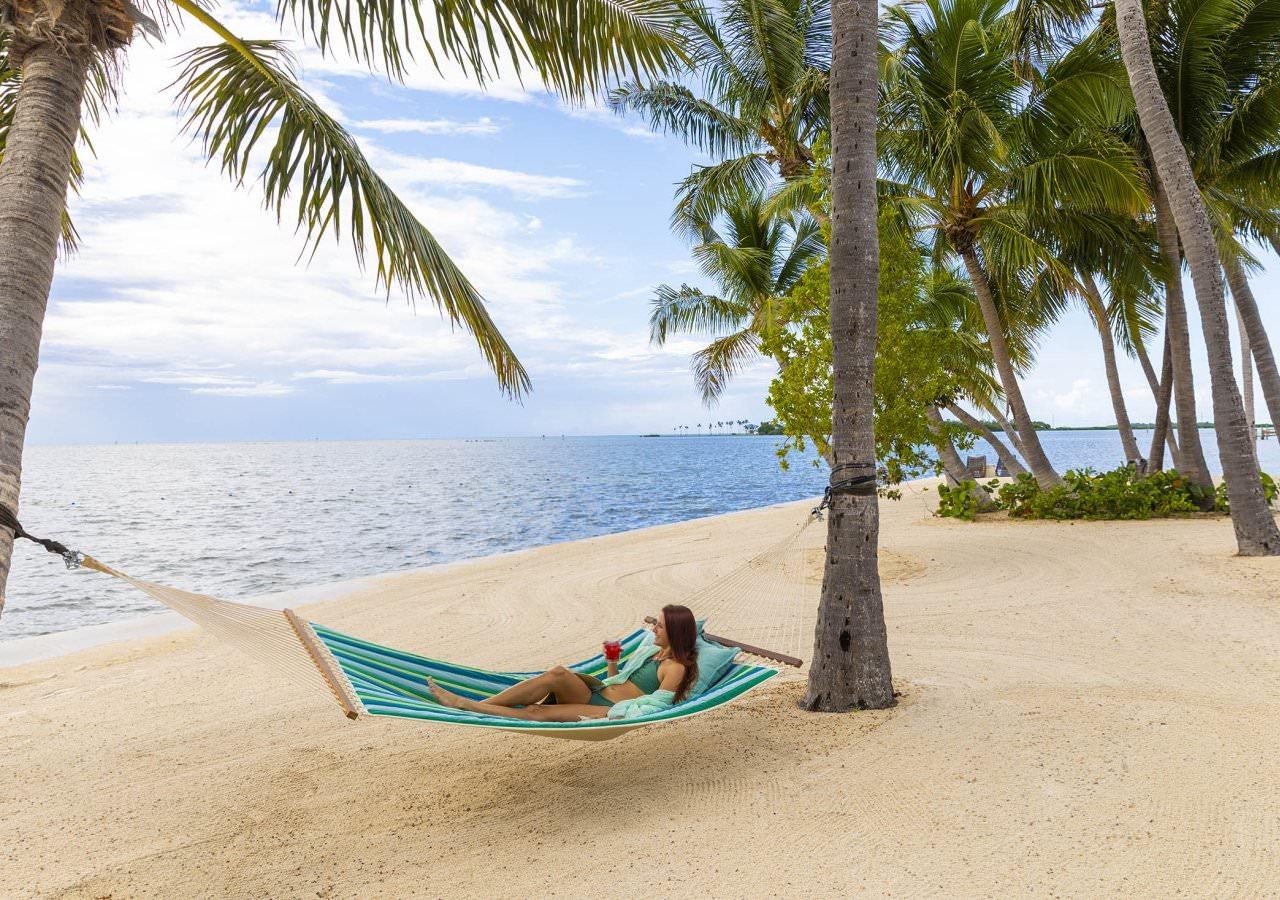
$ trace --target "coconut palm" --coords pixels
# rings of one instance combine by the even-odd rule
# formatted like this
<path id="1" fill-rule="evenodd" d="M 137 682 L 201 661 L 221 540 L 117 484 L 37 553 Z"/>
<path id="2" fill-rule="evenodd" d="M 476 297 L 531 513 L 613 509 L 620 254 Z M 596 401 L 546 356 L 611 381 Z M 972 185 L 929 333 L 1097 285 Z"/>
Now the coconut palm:
<path id="1" fill-rule="evenodd" d="M 828 83 L 831 54 L 831 0 L 730 0 L 713 8 L 696 0 L 687 0 L 679 30 L 689 61 L 688 79 L 628 82 L 610 93 L 609 102 L 614 111 L 639 113 L 656 130 L 677 136 L 716 162 L 698 167 L 678 187 L 675 226 L 695 233 L 745 186 L 759 193 L 778 177 L 793 181 L 798 202 L 809 197 L 806 177 L 814 165 L 814 143 L 829 127 Z M 697 83 L 697 92 L 685 84 L 690 78 Z"/>
<path id="2" fill-rule="evenodd" d="M 888 46 L 881 131 L 886 197 L 899 204 L 915 225 L 933 234 L 939 252 L 958 255 L 972 281 L 1001 382 L 1029 468 L 1042 485 L 1059 481 L 1043 450 L 1024 399 L 1008 344 L 1012 329 L 1041 327 L 1056 318 L 1076 284 L 1075 275 L 1059 258 L 1040 223 L 1048 217 L 1078 223 L 1090 213 L 1134 214 L 1145 206 L 1145 195 L 1134 157 L 1109 129 L 1124 115 L 1123 74 L 1106 55 L 1102 40 L 1087 39 L 1034 67 L 1019 67 L 1016 25 L 1002 0 L 929 0 L 889 9 L 886 15 L 885 42 Z"/>
<path id="3" fill-rule="evenodd" d="M 0 0 L 0 230 L 0 334 L 4 338 L 5 364 L 0 375 L 0 503 L 16 509 L 23 443 L 45 309 L 60 236 L 64 236 L 65 198 L 80 130 L 121 82 L 121 61 L 139 29 L 159 40 L 192 21 L 212 32 L 214 42 L 181 55 L 173 89 L 188 130 L 237 186 L 257 178 L 268 210 L 294 220 L 311 253 L 327 238 L 349 238 L 360 258 L 372 260 L 379 286 L 433 303 L 450 321 L 469 330 L 505 392 L 516 395 L 528 388 L 528 376 L 486 312 L 482 298 L 425 227 L 370 166 L 352 137 L 300 86 L 287 47 L 279 41 L 241 39 L 216 19 L 214 4 L 193 0 L 151 0 L 142 7 L 129 0 Z M 674 58 L 670 11 L 657 0 L 437 0 L 433 3 L 350 4 L 324 0 L 278 0 L 276 10 L 323 52 L 344 52 L 396 79 L 406 74 L 413 46 L 436 62 L 449 61 L 483 83 L 505 65 L 530 74 L 570 98 L 584 98 L 620 75 L 669 67 Z M 6 580 L 12 535 L 0 527 L 0 597 Z"/>
<path id="4" fill-rule="evenodd" d="M 1153 61 L 1215 233 L 1224 270 L 1238 313 L 1242 335 L 1255 357 L 1265 399 L 1273 418 L 1280 417 L 1280 373 L 1246 275 L 1255 263 L 1239 238 L 1267 240 L 1280 235 L 1280 194 L 1277 187 L 1280 161 L 1280 23 L 1271 0 L 1181 0 L 1156 7 L 1149 23 L 1153 47 Z"/>
<path id="5" fill-rule="evenodd" d="M 718 334 L 707 347 L 693 355 L 694 378 L 705 403 L 715 403 L 734 374 L 746 363 L 760 355 L 760 340 L 786 324 L 781 302 L 811 262 L 826 253 L 819 225 L 806 215 L 784 217 L 768 211 L 768 198 L 741 187 L 716 218 L 699 222 L 699 242 L 692 251 L 704 275 L 719 286 L 715 294 L 684 283 L 678 287 L 663 284 L 655 289 L 650 322 L 652 342 L 660 346 L 676 333 Z"/>
<path id="6" fill-rule="evenodd" d="M 832 465 L 826 560 L 809 677 L 803 705 L 810 710 L 836 711 L 889 707 L 894 701 L 877 559 L 878 516 L 873 426 L 873 388 L 878 278 L 877 169 L 876 113 L 877 95 L 877 0 L 835 0 L 832 25 L 832 233 L 830 314 L 833 358 Z"/>
<path id="7" fill-rule="evenodd" d="M 1239 552 L 1244 555 L 1280 555 L 1280 532 L 1263 496 L 1253 444 L 1233 374 L 1220 260 L 1213 227 L 1156 71 L 1142 0 L 1115 0 L 1115 22 L 1123 58 L 1128 72 L 1142 129 L 1148 143 L 1160 189 L 1166 196 L 1184 253 L 1192 274 L 1210 368 L 1215 428 Z"/>

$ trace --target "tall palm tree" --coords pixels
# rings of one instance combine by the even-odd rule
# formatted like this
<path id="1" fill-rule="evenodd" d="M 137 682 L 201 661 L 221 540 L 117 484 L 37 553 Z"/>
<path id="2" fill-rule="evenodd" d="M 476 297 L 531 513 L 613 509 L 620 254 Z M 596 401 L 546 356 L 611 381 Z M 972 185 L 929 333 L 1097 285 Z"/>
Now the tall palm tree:
<path id="1" fill-rule="evenodd" d="M 528 389 L 528 376 L 488 315 L 481 297 L 420 221 L 369 165 L 355 141 L 298 83 L 287 47 L 277 40 L 242 40 L 214 17 L 215 5 L 201 0 L 150 0 L 151 17 L 129 0 L 0 0 L 0 295 L 0 331 L 5 357 L 0 373 L 0 503 L 16 511 L 24 440 L 45 309 L 53 275 L 78 136 L 125 70 L 119 63 L 140 28 L 159 40 L 189 20 L 211 31 L 216 41 L 182 55 L 174 85 L 178 106 L 187 113 L 186 127 L 237 186 L 257 175 L 268 210 L 294 219 L 312 253 L 325 238 L 349 238 L 361 259 L 372 257 L 379 286 L 433 302 L 450 321 L 469 330 L 505 392 L 516 395 Z M 277 15 L 289 19 L 323 52 L 343 51 L 396 79 L 405 75 L 414 45 L 437 61 L 451 61 L 483 83 L 504 63 L 534 75 L 569 98 L 582 98 L 620 75 L 669 67 L 674 58 L 670 11 L 657 0 L 438 0 L 432 3 L 344 3 L 333 0 L 277 0 Z M 12 532 L 0 527 L 0 594 L 3 598 L 11 551 Z"/>
<path id="2" fill-rule="evenodd" d="M 832 229 L 830 314 L 833 356 L 832 465 L 826 559 L 807 691 L 802 703 L 809 710 L 837 711 L 886 708 L 894 703 L 890 663 L 877 558 L 879 526 L 873 427 L 874 369 L 879 256 L 876 187 L 877 161 L 877 0 L 836 0 L 832 26 Z"/>
<path id="3" fill-rule="evenodd" d="M 698 0 L 683 0 L 684 17 L 679 27 L 689 66 L 685 80 L 630 81 L 611 92 L 609 102 L 614 111 L 640 113 L 654 129 L 678 136 L 716 162 L 698 167 L 679 186 L 674 223 L 696 233 L 700 223 L 711 218 L 745 186 L 759 193 L 778 177 L 792 181 L 801 201 L 808 197 L 807 177 L 814 164 L 814 143 L 829 127 L 828 83 L 831 54 L 831 0 L 729 0 L 713 7 Z M 686 84 L 691 79 L 699 86 L 696 92 Z"/>
<path id="4" fill-rule="evenodd" d="M 717 283 L 719 290 L 713 294 L 687 284 L 676 287 L 663 284 L 656 289 L 650 321 L 652 342 L 660 346 L 676 333 L 707 333 L 720 335 L 692 357 L 695 380 L 705 403 L 714 403 L 740 367 L 760 354 L 760 341 L 785 324 L 781 302 L 811 262 L 826 253 L 819 225 L 805 214 L 785 218 L 768 210 L 768 198 L 741 187 L 713 220 L 700 220 L 694 255 L 704 275 Z"/>
<path id="5" fill-rule="evenodd" d="M 1115 0 L 1115 19 L 1122 55 L 1129 74 L 1139 118 L 1162 190 L 1167 192 L 1170 208 L 1192 276 L 1210 367 L 1215 427 L 1239 553 L 1243 555 L 1280 555 L 1280 532 L 1263 496 L 1256 460 L 1232 366 L 1220 259 L 1212 225 L 1153 62 L 1142 0 Z"/>
<path id="6" fill-rule="evenodd" d="M 884 36 L 887 50 L 881 136 L 886 182 L 882 189 L 918 227 L 933 233 L 939 252 L 958 255 L 972 280 L 998 373 L 1029 468 L 1044 486 L 1060 481 L 1044 453 L 1019 384 L 1009 346 L 1010 331 L 1022 327 L 1036 329 L 1056 317 L 1076 284 L 1075 275 L 1060 259 L 1038 223 L 1047 216 L 1077 223 L 1091 212 L 1133 214 L 1145 207 L 1145 194 L 1134 156 L 1110 130 L 1124 116 L 1123 72 L 1108 59 L 1101 41 L 1089 38 L 1034 66 L 1022 65 L 1018 23 L 1003 0 L 927 0 L 888 9 Z"/>

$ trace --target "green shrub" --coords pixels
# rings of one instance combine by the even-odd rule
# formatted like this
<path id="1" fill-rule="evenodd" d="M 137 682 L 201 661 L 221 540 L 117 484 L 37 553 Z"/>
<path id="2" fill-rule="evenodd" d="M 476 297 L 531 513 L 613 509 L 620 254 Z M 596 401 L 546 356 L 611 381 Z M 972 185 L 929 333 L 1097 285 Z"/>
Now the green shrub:
<path id="1" fill-rule="evenodd" d="M 975 492 L 979 487 L 974 480 L 967 479 L 952 487 L 944 482 L 938 485 L 939 505 L 936 515 L 944 517 L 952 517 L 971 521 L 975 520 L 980 508 L 978 496 Z M 993 489 L 991 485 L 984 485 L 980 488 L 990 496 Z"/>
<path id="2" fill-rule="evenodd" d="M 1141 476 L 1132 465 L 1101 473 L 1088 468 L 1066 472 L 1061 484 L 1044 490 L 1030 474 L 1023 474 L 997 488 L 995 481 L 982 487 L 993 494 L 996 508 L 1005 509 L 1014 518 L 1064 520 L 1079 519 L 1101 520 L 1112 519 L 1134 520 L 1187 515 L 1199 511 L 1204 492 L 1177 471 L 1163 471 Z M 941 501 L 936 515 L 973 520 L 979 511 L 977 501 L 972 495 L 973 481 L 953 488 L 939 487 Z M 1264 472 L 1261 481 L 1268 503 L 1277 497 L 1277 484 Z M 1217 509 L 1227 511 L 1226 491 L 1219 487 L 1213 498 Z"/>

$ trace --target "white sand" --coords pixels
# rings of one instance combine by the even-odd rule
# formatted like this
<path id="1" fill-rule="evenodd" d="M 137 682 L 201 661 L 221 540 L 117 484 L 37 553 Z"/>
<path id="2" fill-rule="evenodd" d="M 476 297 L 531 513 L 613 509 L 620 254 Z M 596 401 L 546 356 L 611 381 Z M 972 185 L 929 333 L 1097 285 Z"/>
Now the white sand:
<path id="1" fill-rule="evenodd" d="M 586 744 L 377 719 L 348 724 L 324 692 L 306 693 L 242 663 L 238 652 L 199 632 L 181 632 L 105 646 L 0 672 L 0 894 L 90 897 L 715 896 L 1280 896 L 1280 561 L 1234 559 L 1230 524 L 1221 519 L 1138 523 L 961 523 L 930 518 L 927 497 L 913 490 L 902 503 L 883 503 L 883 553 L 891 649 L 904 702 L 892 711 L 838 716 L 799 712 L 800 681 L 778 678 L 737 704 L 691 720 L 647 728 L 606 744 Z M 547 548 L 444 570 L 389 577 L 347 598 L 312 608 L 312 618 L 373 639 L 494 668 L 529 668 L 578 658 L 664 602 L 677 600 L 771 541 L 797 515 L 794 507 L 756 511 Z"/>

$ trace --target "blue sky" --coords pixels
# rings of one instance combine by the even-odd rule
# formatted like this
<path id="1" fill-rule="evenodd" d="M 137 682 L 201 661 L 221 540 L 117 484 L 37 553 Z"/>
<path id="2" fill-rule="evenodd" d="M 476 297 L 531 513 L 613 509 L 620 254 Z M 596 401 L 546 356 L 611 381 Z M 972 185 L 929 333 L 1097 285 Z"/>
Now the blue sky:
<path id="1" fill-rule="evenodd" d="M 545 93 L 505 76 L 484 93 L 459 77 L 422 70 L 397 87 L 345 60 L 322 59 L 297 42 L 307 86 L 356 134 L 368 156 L 485 294 L 494 317 L 530 371 L 535 389 L 521 405 L 502 399 L 464 333 L 452 331 L 426 303 L 413 312 L 399 296 L 381 297 L 347 246 L 327 244 L 309 265 L 295 265 L 302 241 L 262 209 L 256 189 L 236 191 L 181 134 L 169 91 L 175 54 L 208 39 L 193 27 L 168 44 L 131 50 L 119 111 L 97 131 L 85 189 L 71 204 L 84 241 L 80 254 L 61 264 L 51 299 L 29 433 L 32 443 L 385 438 L 661 432 L 714 419 L 766 419 L 767 364 L 745 371 L 715 410 L 702 407 L 687 367 L 695 338 L 653 349 L 648 342 L 648 301 L 656 284 L 698 280 L 686 246 L 667 229 L 673 186 L 697 160 L 683 145 L 597 107 L 569 109 Z M 1048 336 L 1025 389 L 1034 416 L 1063 425 L 1107 422 L 1111 413 L 1094 332 L 1081 315 L 1072 314 Z M 244 37 L 276 36 L 279 30 L 263 7 L 229 6 L 222 18 Z M 1136 364 L 1125 362 L 1123 380 L 1135 420 L 1151 418 L 1150 396 Z M 1254 283 L 1270 326 L 1280 327 L 1270 301 L 1280 284 L 1269 272 Z M 1201 418 L 1209 418 L 1208 380 L 1200 367 Z"/>

